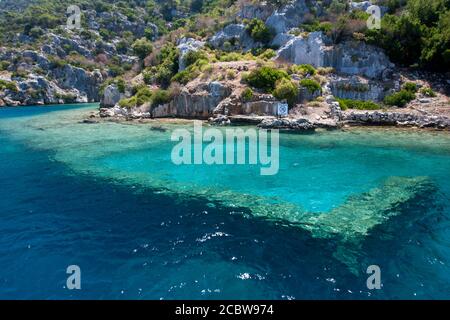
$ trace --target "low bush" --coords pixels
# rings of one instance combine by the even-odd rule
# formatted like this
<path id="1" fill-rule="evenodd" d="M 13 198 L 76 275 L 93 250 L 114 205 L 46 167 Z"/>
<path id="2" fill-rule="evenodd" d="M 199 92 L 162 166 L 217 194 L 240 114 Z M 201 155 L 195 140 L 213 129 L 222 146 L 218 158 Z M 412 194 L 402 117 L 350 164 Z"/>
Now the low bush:
<path id="1" fill-rule="evenodd" d="M 258 57 L 259 58 L 265 60 L 269 60 L 275 57 L 276 55 L 276 54 L 275 50 L 271 49 L 267 49 L 257 55 Z"/>
<path id="2" fill-rule="evenodd" d="M 136 96 L 137 101 L 136 102 L 138 106 L 142 105 L 148 102 L 152 101 L 152 96 L 153 94 L 151 90 L 147 87 L 142 87 L 137 91 Z"/>
<path id="3" fill-rule="evenodd" d="M 371 101 L 366 101 L 347 99 L 336 99 L 339 103 L 342 110 L 352 109 L 361 110 L 377 110 L 381 108 L 380 105 L 377 104 Z"/>
<path id="4" fill-rule="evenodd" d="M 262 43 L 267 44 L 273 39 L 274 35 L 274 34 L 270 28 L 266 26 L 264 22 L 262 20 L 258 19 L 255 18 L 248 22 L 247 27 L 246 26 L 247 31 L 254 40 Z"/>
<path id="5" fill-rule="evenodd" d="M 152 101 L 152 106 L 155 106 L 163 104 L 170 102 L 172 98 L 168 90 L 165 90 L 159 89 L 153 92 Z"/>
<path id="6" fill-rule="evenodd" d="M 310 23 L 301 24 L 299 29 L 308 32 L 312 32 L 321 31 L 325 33 L 329 32 L 333 29 L 333 25 L 332 23 L 327 21 L 325 22 L 320 22 L 316 20 Z"/>
<path id="7" fill-rule="evenodd" d="M 252 71 L 246 76 L 246 80 L 251 86 L 265 90 L 267 92 L 272 92 L 275 88 L 277 81 L 278 81 L 284 78 L 289 78 L 289 75 L 283 70 L 279 70 L 272 67 L 267 66 L 263 66 Z"/>
<path id="8" fill-rule="evenodd" d="M 227 79 L 232 80 L 236 78 L 236 74 L 237 75 L 235 70 L 233 69 L 228 69 L 226 73 L 226 75 Z"/>
<path id="9" fill-rule="evenodd" d="M 1 61 L 0 64 L 0 71 L 1 71 L 8 70 L 6 69 L 10 66 L 10 62 L 5 60 L 3 61 Z"/>
<path id="10" fill-rule="evenodd" d="M 190 51 L 185 55 L 183 59 L 186 67 L 187 67 L 196 63 L 198 60 L 203 59 L 207 59 L 207 57 L 205 53 L 203 51 L 199 50 L 197 51 Z"/>
<path id="11" fill-rule="evenodd" d="M 133 43 L 132 48 L 133 52 L 140 58 L 143 59 L 149 55 L 152 51 L 153 47 L 151 43 L 148 39 L 144 38 L 142 38 L 137 40 Z"/>
<path id="12" fill-rule="evenodd" d="M 251 88 L 247 88 L 241 93 L 241 97 L 242 101 L 247 102 L 251 101 L 253 99 L 254 93 L 252 89 Z"/>
<path id="13" fill-rule="evenodd" d="M 130 98 L 121 99 L 119 102 L 119 106 L 123 108 L 132 109 L 130 108 L 136 107 L 137 103 L 137 98 L 138 97 L 134 96 Z"/>
<path id="14" fill-rule="evenodd" d="M 427 87 L 423 87 L 420 91 L 421 94 L 428 97 L 436 97 L 436 94 L 431 88 Z"/>
<path id="15" fill-rule="evenodd" d="M 176 75 L 172 77 L 171 81 L 173 82 L 177 82 L 181 84 L 186 84 L 197 77 L 198 75 L 198 71 L 196 70 L 192 70 L 191 68 L 187 68 L 189 69 L 186 69 L 177 73 Z"/>
<path id="16" fill-rule="evenodd" d="M 403 85 L 403 89 L 410 92 L 415 93 L 418 91 L 417 85 L 415 83 L 411 82 L 408 82 Z"/>
<path id="17" fill-rule="evenodd" d="M 317 91 L 321 91 L 321 86 L 317 81 L 310 79 L 303 79 L 300 81 L 300 85 L 305 88 L 311 93 L 313 93 Z"/>
<path id="18" fill-rule="evenodd" d="M 334 68 L 330 67 L 319 67 L 317 70 L 317 74 L 322 75 L 327 75 L 335 72 Z"/>
<path id="19" fill-rule="evenodd" d="M 397 92 L 385 97 L 384 102 L 386 105 L 391 106 L 404 107 L 411 101 L 415 99 L 415 95 L 413 92 L 402 89 L 401 91 Z"/>
<path id="20" fill-rule="evenodd" d="M 169 43 L 162 47 L 160 51 L 156 56 L 157 65 L 147 69 L 147 79 L 144 79 L 148 85 L 149 83 L 155 82 L 165 88 L 169 86 L 174 75 L 178 72 L 179 66 L 178 62 L 179 58 L 179 51 L 173 44 Z"/>
<path id="21" fill-rule="evenodd" d="M 14 82 L 3 80 L 0 79 L 0 90 L 4 90 L 7 89 L 11 91 L 16 92 L 18 91 L 16 84 Z"/>
<path id="22" fill-rule="evenodd" d="M 275 97 L 279 100 L 286 100 L 290 106 L 293 106 L 298 96 L 298 92 L 299 90 L 298 85 L 289 79 L 285 78 L 283 78 L 277 82 L 275 89 L 273 92 L 274 97 Z"/>
<path id="23" fill-rule="evenodd" d="M 315 75 L 317 72 L 317 70 L 312 66 L 308 64 L 304 64 L 300 65 L 293 65 L 288 69 L 289 73 L 294 74 L 298 74 L 304 76 L 310 75 L 311 76 Z"/>
<path id="24" fill-rule="evenodd" d="M 217 60 L 223 62 L 240 61 L 249 60 L 253 60 L 254 58 L 254 56 L 250 53 L 244 54 L 236 52 L 231 52 L 227 53 L 221 52 L 217 52 L 216 55 Z"/>

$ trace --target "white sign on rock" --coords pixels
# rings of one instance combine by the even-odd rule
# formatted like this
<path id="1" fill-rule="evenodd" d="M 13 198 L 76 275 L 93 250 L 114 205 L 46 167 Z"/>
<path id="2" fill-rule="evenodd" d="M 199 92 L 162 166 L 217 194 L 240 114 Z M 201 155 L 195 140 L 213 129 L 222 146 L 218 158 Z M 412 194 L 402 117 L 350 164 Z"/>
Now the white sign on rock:
<path id="1" fill-rule="evenodd" d="M 279 103 L 278 106 L 277 111 L 277 115 L 280 116 L 288 116 L 289 109 L 288 104 L 284 103 Z"/>

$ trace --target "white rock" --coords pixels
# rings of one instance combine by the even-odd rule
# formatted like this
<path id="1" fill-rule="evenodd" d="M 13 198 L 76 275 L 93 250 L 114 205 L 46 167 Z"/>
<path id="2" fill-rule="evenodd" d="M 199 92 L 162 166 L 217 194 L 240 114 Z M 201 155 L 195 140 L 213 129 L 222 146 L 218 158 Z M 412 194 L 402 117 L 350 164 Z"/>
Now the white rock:
<path id="1" fill-rule="evenodd" d="M 205 46 L 205 42 L 201 41 L 191 38 L 182 38 L 178 41 L 177 48 L 178 48 L 180 53 L 179 58 L 179 71 L 183 71 L 186 67 L 185 62 L 185 58 L 188 52 L 195 51 L 197 51 Z"/>

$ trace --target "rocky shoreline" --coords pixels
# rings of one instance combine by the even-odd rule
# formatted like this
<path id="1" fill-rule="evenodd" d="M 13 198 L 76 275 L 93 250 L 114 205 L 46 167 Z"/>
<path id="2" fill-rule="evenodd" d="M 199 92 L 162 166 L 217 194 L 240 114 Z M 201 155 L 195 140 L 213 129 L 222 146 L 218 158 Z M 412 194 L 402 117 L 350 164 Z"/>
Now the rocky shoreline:
<path id="1" fill-rule="evenodd" d="M 173 117 L 155 118 L 150 116 L 131 114 L 124 112 L 120 115 L 111 116 L 103 114 L 112 110 L 102 108 L 99 114 L 92 115 L 84 123 L 94 123 L 105 121 L 135 123 L 145 124 L 146 123 L 156 124 L 173 123 L 187 123 L 197 120 L 204 121 L 214 126 L 256 126 L 263 129 L 280 129 L 281 131 L 304 132 L 313 132 L 319 129 L 330 130 L 335 130 L 346 129 L 352 127 L 371 127 L 400 128 L 411 130 L 425 130 L 450 131 L 450 117 L 439 115 L 422 115 L 415 112 L 378 111 L 342 111 L 335 117 L 320 119 L 309 117 L 304 117 L 292 116 L 284 117 L 249 115 L 224 116 L 212 117 L 208 119 L 191 117 Z"/>
<path id="2" fill-rule="evenodd" d="M 235 7 L 234 18 L 202 35 L 191 32 L 173 32 L 170 37 L 161 37 L 157 25 L 145 19 L 145 9 L 139 10 L 133 19 L 119 12 L 85 10 L 84 14 L 89 18 L 85 30 L 73 30 L 67 27 L 56 28 L 39 36 L 34 33 L 25 32 L 12 36 L 11 43 L 27 42 L 28 47 L 0 46 L 0 106 L 41 105 L 100 101 L 99 114 L 85 123 L 96 122 L 97 118 L 122 121 L 170 118 L 207 120 L 213 125 L 254 125 L 262 128 L 306 132 L 322 129 L 337 129 L 347 126 L 383 126 L 429 128 L 447 131 L 450 127 L 450 85 L 449 74 L 423 71 L 394 64 L 386 52 L 363 37 L 363 33 L 353 32 L 338 39 L 326 29 L 311 26 L 305 17 L 329 18 L 329 4 L 316 2 L 313 6 L 306 0 L 292 0 L 277 6 L 261 3 Z M 368 1 L 350 3 L 341 14 L 358 22 L 365 22 L 360 18 L 353 17 L 355 11 L 361 14 L 372 4 Z M 288 115 L 279 108 L 289 106 Z M 381 14 L 387 14 L 388 8 L 382 7 Z"/>

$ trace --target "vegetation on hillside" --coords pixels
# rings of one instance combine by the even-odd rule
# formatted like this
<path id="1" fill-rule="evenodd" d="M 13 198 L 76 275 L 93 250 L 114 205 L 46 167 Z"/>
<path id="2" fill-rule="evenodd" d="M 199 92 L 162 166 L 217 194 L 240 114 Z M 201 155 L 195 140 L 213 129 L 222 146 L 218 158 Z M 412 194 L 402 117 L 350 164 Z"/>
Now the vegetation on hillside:
<path id="1" fill-rule="evenodd" d="M 184 85 L 196 78 L 211 76 L 214 63 L 244 60 L 256 60 L 258 67 L 241 78 L 249 87 L 241 96 L 242 101 L 250 101 L 256 91 L 273 94 L 277 98 L 293 105 L 303 88 L 311 93 L 320 92 L 325 81 L 323 76 L 333 71 L 325 68 L 317 69 L 309 65 L 280 66 L 266 63 L 276 55 L 276 47 L 271 47 L 271 42 L 276 33 L 259 18 L 244 19 L 235 15 L 239 9 L 259 2 L 250 0 L 59 0 L 1 0 L 0 5 L 0 42 L 5 46 L 39 50 L 50 32 L 69 38 L 74 35 L 62 27 L 67 22 L 67 6 L 78 5 L 83 13 L 81 22 L 84 29 L 72 31 L 83 39 L 91 40 L 94 46 L 92 57 L 83 56 L 70 44 L 62 44 L 65 55 L 48 54 L 51 68 L 62 68 L 68 64 L 92 71 L 99 68 L 106 79 L 100 90 L 114 82 L 122 93 L 129 91 L 129 80 L 141 73 L 144 83 L 149 87 L 132 90 L 133 97 L 121 101 L 121 105 L 129 107 L 149 102 L 167 101 L 171 97 L 170 88 L 176 85 Z M 450 70 L 450 0 L 377 0 L 376 4 L 387 7 L 388 11 L 381 20 L 381 30 L 369 30 L 366 23 L 370 14 L 357 10 L 351 11 L 346 0 L 321 1 L 322 9 L 316 10 L 313 1 L 307 0 L 310 12 L 291 33 L 302 34 L 317 31 L 325 32 L 335 44 L 347 40 L 363 41 L 383 48 L 392 60 L 399 65 L 443 72 Z M 225 48 L 215 49 L 208 45 L 199 51 L 192 51 L 185 55 L 182 61 L 186 68 L 180 72 L 180 54 L 176 42 L 183 36 L 203 41 L 230 23 L 244 23 L 248 35 L 260 45 L 247 52 L 230 46 L 233 50 Z M 431 88 L 414 89 L 412 84 L 408 84 L 400 91 L 387 96 L 384 101 L 385 105 L 402 107 L 419 95 L 431 97 L 436 95 Z M 135 23 L 147 26 L 140 35 L 122 28 L 110 28 L 110 25 Z M 375 109 L 372 104 L 342 100 L 343 107 Z M 232 80 L 237 77 L 236 71 L 232 69 L 223 74 L 217 74 L 216 78 Z M 107 55 L 103 47 L 113 43 L 118 54 Z M 90 30 L 88 18 L 93 16 L 99 26 L 98 30 Z M 288 0 L 268 0 L 269 4 L 275 7 L 288 3 Z M 0 83 L 1 90 L 16 88 L 14 83 Z M 21 70 L 12 70 L 13 77 L 26 77 L 26 73 Z M 0 70 L 7 70 L 12 61 L 0 61 Z M 119 55 L 136 56 L 127 61 L 119 59 Z M 13 4 L 21 10 L 8 10 L 8 6 Z M 45 75 L 45 70 L 35 69 L 36 73 Z M 23 43 L 18 40 L 19 35 L 27 38 Z"/>

